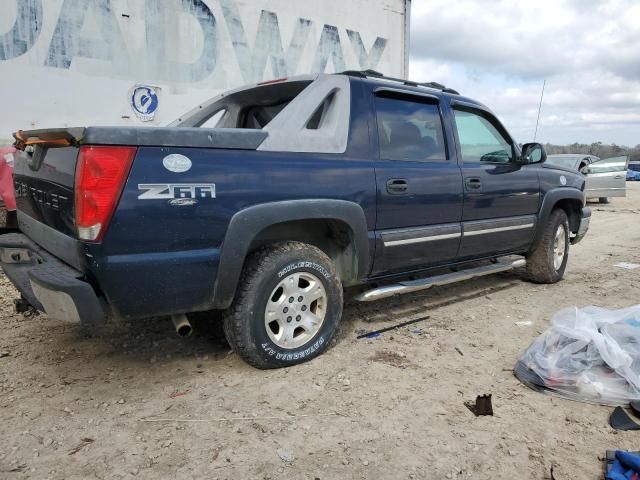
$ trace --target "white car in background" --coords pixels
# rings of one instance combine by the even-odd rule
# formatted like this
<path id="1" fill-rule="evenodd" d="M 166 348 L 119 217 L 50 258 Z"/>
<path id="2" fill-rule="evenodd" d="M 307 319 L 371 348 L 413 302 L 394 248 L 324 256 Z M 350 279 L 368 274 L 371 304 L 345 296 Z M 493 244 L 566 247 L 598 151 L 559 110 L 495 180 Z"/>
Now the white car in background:
<path id="1" fill-rule="evenodd" d="M 553 154 L 547 156 L 546 163 L 567 168 L 581 172 L 586 178 L 586 183 L 585 194 L 588 199 L 598 198 L 601 203 L 609 203 L 609 197 L 622 197 L 626 196 L 626 174 L 629 161 L 629 156 L 621 156 L 602 159 L 592 155 L 570 154 Z"/>

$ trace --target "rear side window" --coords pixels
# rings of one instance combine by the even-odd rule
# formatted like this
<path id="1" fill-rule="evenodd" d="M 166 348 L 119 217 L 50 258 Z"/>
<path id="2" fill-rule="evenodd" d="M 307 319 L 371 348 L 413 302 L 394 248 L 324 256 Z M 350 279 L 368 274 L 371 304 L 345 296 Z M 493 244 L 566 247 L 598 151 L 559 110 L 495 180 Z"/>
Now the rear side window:
<path id="1" fill-rule="evenodd" d="M 306 128 L 310 130 L 317 130 L 323 126 L 328 118 L 330 114 L 331 110 L 334 105 L 336 95 L 336 91 L 332 91 L 323 101 L 320 105 L 316 110 L 310 119 L 307 123 Z"/>
<path id="2" fill-rule="evenodd" d="M 380 155 L 381 159 L 412 161 L 441 162 L 447 161 L 442 122 L 438 106 L 434 103 L 425 103 L 402 98 L 389 98 L 385 96 L 376 96 L 376 109 Z"/>
<path id="3" fill-rule="evenodd" d="M 461 153 L 464 162 L 501 163 L 510 163 L 514 158 L 512 145 L 498 129 L 492 123 L 489 119 L 478 113 L 462 110 L 454 110 L 456 126 L 460 145 Z"/>

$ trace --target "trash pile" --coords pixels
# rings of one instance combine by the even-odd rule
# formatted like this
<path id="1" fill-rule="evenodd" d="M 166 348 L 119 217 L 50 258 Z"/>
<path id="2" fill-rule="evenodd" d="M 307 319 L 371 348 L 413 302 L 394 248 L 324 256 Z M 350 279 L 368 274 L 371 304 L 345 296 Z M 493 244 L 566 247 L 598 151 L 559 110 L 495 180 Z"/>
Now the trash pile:
<path id="1" fill-rule="evenodd" d="M 640 400 L 640 304 L 626 309 L 612 310 L 591 306 L 581 309 L 574 307 L 559 311 L 552 319 L 552 327 L 534 341 L 517 362 L 514 372 L 521 381 L 532 388 L 568 399 L 612 406 L 627 405 L 632 401 Z"/>

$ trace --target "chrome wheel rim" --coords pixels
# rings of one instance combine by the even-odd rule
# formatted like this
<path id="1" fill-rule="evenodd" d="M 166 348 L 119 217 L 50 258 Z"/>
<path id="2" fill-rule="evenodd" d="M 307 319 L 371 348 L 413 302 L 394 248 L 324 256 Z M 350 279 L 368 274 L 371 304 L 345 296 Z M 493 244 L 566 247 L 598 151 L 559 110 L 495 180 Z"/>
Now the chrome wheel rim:
<path id="1" fill-rule="evenodd" d="M 566 235 L 565 226 L 562 224 L 557 228 L 554 240 L 553 259 L 554 267 L 557 272 L 561 267 L 564 260 L 565 255 L 566 251 Z"/>
<path id="2" fill-rule="evenodd" d="M 307 272 L 297 272 L 289 275 L 279 282 L 269 296 L 265 310 L 265 327 L 270 340 L 282 349 L 293 349 L 301 347 L 311 340 L 320 330 L 325 319 L 328 299 L 324 286 L 317 276 Z"/>

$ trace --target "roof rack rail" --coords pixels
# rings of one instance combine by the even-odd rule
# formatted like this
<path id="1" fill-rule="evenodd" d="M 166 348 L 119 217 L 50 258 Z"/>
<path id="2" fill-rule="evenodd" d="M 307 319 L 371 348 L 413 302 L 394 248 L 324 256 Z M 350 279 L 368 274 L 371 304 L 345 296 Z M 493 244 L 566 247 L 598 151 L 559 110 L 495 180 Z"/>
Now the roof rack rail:
<path id="1" fill-rule="evenodd" d="M 409 80 L 386 76 L 381 73 L 371 69 L 365 70 L 349 70 L 341 72 L 341 74 L 351 76 L 363 78 L 375 78 L 398 82 L 408 86 L 430 88 L 439 90 L 443 92 L 452 94 L 459 95 L 459 92 L 436 82 L 417 82 Z"/>

